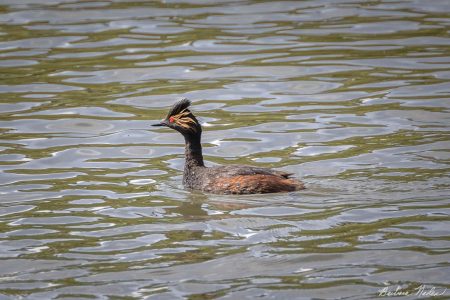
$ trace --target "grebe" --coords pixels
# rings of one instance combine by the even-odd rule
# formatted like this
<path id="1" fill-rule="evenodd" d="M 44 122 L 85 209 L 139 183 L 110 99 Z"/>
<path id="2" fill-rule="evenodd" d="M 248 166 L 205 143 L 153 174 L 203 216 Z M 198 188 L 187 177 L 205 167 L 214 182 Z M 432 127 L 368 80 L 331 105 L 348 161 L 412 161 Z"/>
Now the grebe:
<path id="1" fill-rule="evenodd" d="M 253 194 L 266 193 L 289 192 L 304 189 L 303 183 L 290 177 L 293 174 L 266 168 L 261 168 L 243 165 L 234 165 L 210 167 L 205 167 L 203 159 L 201 141 L 202 128 L 197 119 L 189 109 L 191 101 L 185 98 L 172 105 L 174 106 L 169 110 L 167 117 L 157 124 L 151 126 L 165 126 L 175 130 L 182 134 L 185 140 L 185 164 L 183 176 L 183 185 L 187 188 L 218 194 Z"/>

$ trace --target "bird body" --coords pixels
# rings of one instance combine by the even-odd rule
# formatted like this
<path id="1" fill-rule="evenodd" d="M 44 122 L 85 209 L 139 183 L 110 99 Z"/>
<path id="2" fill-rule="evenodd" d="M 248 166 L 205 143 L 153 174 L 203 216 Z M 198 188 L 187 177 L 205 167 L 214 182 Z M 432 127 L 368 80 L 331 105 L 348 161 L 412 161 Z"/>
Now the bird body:
<path id="1" fill-rule="evenodd" d="M 283 192 L 289 192 L 304 189 L 304 185 L 299 181 L 290 177 L 292 174 L 280 171 L 264 168 L 242 165 L 235 165 L 208 167 L 204 166 L 201 143 L 201 135 L 202 131 L 201 126 L 196 118 L 188 108 L 192 102 L 186 99 L 182 99 L 171 108 L 166 118 L 159 123 L 152 126 L 166 126 L 176 130 L 184 136 L 185 140 L 185 165 L 183 177 L 183 183 L 186 188 L 217 194 L 253 194 Z"/>
<path id="2" fill-rule="evenodd" d="M 202 167 L 194 168 L 185 173 L 183 182 L 186 187 L 207 192 L 218 194 L 255 194 L 262 193 L 289 192 L 302 189 L 303 185 L 299 182 L 289 177 L 290 173 L 279 172 L 264 168 L 256 168 L 251 166 L 241 165 L 229 165 L 227 166 L 212 167 L 210 168 Z"/>

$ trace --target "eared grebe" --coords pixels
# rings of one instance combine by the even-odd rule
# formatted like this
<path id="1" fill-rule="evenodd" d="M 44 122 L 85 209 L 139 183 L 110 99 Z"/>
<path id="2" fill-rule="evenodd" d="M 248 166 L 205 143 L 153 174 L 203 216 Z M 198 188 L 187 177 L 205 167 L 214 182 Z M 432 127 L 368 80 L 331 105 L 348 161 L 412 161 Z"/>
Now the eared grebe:
<path id="1" fill-rule="evenodd" d="M 280 171 L 243 165 L 235 165 L 212 167 L 205 167 L 202 154 L 201 139 L 202 130 L 201 126 L 196 118 L 188 108 L 191 103 L 188 99 L 183 99 L 173 105 L 166 118 L 159 123 L 151 126 L 165 126 L 173 129 L 179 132 L 184 136 L 185 142 L 185 164 L 183 178 L 183 183 L 185 187 L 206 192 L 220 194 L 250 194 L 265 193 L 288 192 L 304 189 L 304 185 L 299 181 L 295 179 L 289 178 L 292 174 Z"/>

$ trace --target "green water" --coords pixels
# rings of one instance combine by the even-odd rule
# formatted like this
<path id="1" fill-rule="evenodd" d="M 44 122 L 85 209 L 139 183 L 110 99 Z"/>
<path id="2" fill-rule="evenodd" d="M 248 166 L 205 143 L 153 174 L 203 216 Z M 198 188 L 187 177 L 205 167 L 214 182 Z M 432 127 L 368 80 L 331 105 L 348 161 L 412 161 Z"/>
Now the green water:
<path id="1" fill-rule="evenodd" d="M 128 1 L 2 0 L 0 10 L 0 299 L 381 299 L 398 289 L 408 296 L 390 296 L 399 299 L 441 299 L 449 296 L 450 260 L 449 178 L 450 144 L 450 49 L 448 1 Z M 180 96 L 193 100 L 193 110 L 203 124 L 204 155 L 208 165 L 240 163 L 289 171 L 305 183 L 307 190 L 285 194 L 238 196 L 211 195 L 183 189 L 181 182 L 184 161 L 183 138 L 171 130 L 151 127 Z"/>

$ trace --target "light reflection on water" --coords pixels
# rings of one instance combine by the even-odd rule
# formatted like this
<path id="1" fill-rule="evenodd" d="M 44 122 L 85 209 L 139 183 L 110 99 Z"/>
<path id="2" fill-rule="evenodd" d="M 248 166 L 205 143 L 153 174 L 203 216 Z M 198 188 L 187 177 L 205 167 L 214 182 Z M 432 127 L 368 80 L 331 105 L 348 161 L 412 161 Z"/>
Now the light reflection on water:
<path id="1" fill-rule="evenodd" d="M 122 1 L 102 2 L 52 0 L 46 1 L 3 1 L 0 5 L 1 132 L 0 153 L 0 293 L 3 298 L 51 299 L 73 297 L 171 299 L 192 297 L 234 299 L 269 297 L 278 299 L 325 298 L 373 299 L 381 288 L 399 286 L 411 291 L 422 283 L 440 289 L 448 286 L 449 142 L 450 106 L 448 13 L 450 9 L 449 1 L 352 1 L 309 1 L 227 2 L 167 1 L 163 3 Z M 204 152 L 208 165 L 238 163 L 277 168 L 293 172 L 305 182 L 307 190 L 288 194 L 238 196 L 211 195 L 184 190 L 180 183 L 183 166 L 183 139 L 175 132 L 150 127 L 181 96 L 194 100 L 193 108 L 204 126 Z"/>

